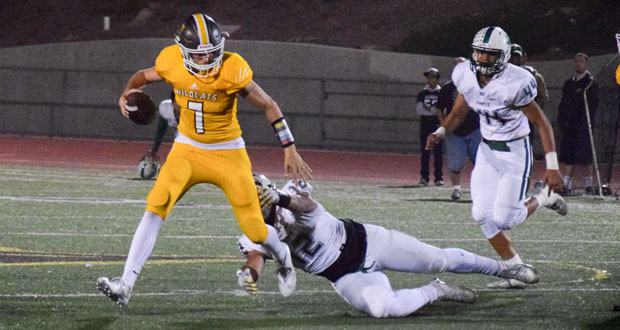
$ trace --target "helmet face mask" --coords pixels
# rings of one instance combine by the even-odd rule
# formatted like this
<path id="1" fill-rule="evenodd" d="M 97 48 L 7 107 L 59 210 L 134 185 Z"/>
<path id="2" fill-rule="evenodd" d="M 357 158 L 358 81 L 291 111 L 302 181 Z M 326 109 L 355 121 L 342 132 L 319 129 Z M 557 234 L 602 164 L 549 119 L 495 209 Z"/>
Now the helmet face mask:
<path id="1" fill-rule="evenodd" d="M 491 75 L 502 72 L 509 60 L 510 56 L 511 44 L 510 39 L 504 30 L 498 27 L 491 26 L 481 30 L 476 34 L 472 43 L 472 51 L 470 68 L 475 74 Z"/>
<path id="2" fill-rule="evenodd" d="M 179 47 L 182 53 L 184 66 L 190 73 L 199 77 L 209 77 L 217 74 L 222 62 L 224 51 L 225 38 L 222 34 L 219 27 L 211 17 L 203 14 L 194 14 L 186 19 L 183 24 L 175 34 L 175 40 Z"/>
<path id="3" fill-rule="evenodd" d="M 269 179 L 265 175 L 257 173 L 253 173 L 253 177 L 255 185 L 257 189 L 262 187 L 272 189 L 276 189 L 276 184 Z M 261 212 L 265 221 L 269 224 L 273 224 L 275 220 L 276 212 L 276 205 L 271 205 L 271 207 L 267 207 L 261 206 Z"/>

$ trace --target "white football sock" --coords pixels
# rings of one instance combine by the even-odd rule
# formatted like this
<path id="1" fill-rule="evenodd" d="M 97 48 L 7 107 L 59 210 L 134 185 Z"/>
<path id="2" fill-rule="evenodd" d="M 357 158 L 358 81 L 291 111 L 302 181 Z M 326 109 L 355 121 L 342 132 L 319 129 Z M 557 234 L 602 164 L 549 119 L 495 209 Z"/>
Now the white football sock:
<path id="1" fill-rule="evenodd" d="M 122 278 L 127 286 L 132 289 L 143 266 L 151 254 L 159 231 L 163 223 L 163 219 L 158 215 L 148 211 L 146 211 L 133 237 L 125 265 Z"/>
<path id="2" fill-rule="evenodd" d="M 517 254 L 515 254 L 512 258 L 505 260 L 504 260 L 506 264 L 513 265 L 519 264 L 523 264 L 523 263 L 519 255 Z"/>
<path id="3" fill-rule="evenodd" d="M 584 179 L 584 185 L 587 189 L 587 187 L 592 187 L 593 177 L 591 176 L 586 176 Z"/>
<path id="4" fill-rule="evenodd" d="M 284 243 L 279 240 L 277 230 L 273 227 L 267 224 L 268 233 L 267 237 L 261 245 L 267 249 L 272 255 L 275 261 L 280 264 L 283 264 L 287 256 L 287 251 L 285 243 Z"/>
<path id="5" fill-rule="evenodd" d="M 568 176 L 564 176 L 564 185 L 567 190 L 571 190 L 572 188 L 572 178 Z"/>
<path id="6" fill-rule="evenodd" d="M 500 264 L 495 260 L 477 255 L 462 249 L 456 248 L 447 248 L 443 250 L 447 253 L 446 271 L 457 273 L 477 273 L 491 275 L 497 275 L 501 270 Z"/>

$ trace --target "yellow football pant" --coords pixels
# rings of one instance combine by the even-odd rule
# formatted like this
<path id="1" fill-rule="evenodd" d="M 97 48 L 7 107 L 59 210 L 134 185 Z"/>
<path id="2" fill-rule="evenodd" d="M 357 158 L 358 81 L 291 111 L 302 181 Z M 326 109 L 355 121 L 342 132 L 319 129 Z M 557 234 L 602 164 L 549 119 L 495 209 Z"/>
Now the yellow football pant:
<path id="1" fill-rule="evenodd" d="M 165 218 L 179 199 L 194 185 L 200 183 L 209 183 L 217 185 L 226 195 L 241 229 L 253 242 L 260 243 L 264 242 L 267 236 L 267 229 L 262 216 L 249 158 L 245 149 L 223 150 L 203 150 L 186 144 L 174 143 L 173 148 L 170 152 L 147 199 L 147 205 L 146 210 Z"/>

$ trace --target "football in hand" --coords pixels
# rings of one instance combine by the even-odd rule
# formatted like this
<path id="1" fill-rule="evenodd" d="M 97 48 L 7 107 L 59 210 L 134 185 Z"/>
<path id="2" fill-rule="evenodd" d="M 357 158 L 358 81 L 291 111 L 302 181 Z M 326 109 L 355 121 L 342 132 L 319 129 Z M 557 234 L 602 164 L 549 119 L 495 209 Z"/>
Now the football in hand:
<path id="1" fill-rule="evenodd" d="M 137 124 L 142 125 L 148 125 L 154 121 L 157 110 L 157 107 L 153 101 L 150 96 L 145 93 L 139 92 L 134 92 L 127 95 L 126 98 L 127 102 L 125 108 L 129 113 L 129 118 Z"/>

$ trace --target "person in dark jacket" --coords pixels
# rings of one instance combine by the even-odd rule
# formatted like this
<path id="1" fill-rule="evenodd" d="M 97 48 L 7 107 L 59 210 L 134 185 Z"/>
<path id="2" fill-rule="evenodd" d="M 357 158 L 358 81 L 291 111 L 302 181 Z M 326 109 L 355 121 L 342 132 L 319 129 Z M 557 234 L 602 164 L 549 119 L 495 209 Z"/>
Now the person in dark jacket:
<path id="1" fill-rule="evenodd" d="M 584 179 L 584 186 L 587 194 L 593 194 L 592 148 L 585 102 L 587 97 L 587 108 L 589 115 L 590 128 L 593 125 L 598 105 L 599 87 L 592 74 L 587 70 L 588 56 L 583 53 L 577 53 L 574 58 L 575 74 L 564 83 L 562 90 L 562 98 L 558 108 L 558 115 L 557 122 L 560 127 L 561 139 L 559 161 L 563 166 L 565 193 L 570 193 L 573 186 L 572 177 L 575 165 L 581 165 L 586 167 L 586 175 Z"/>

